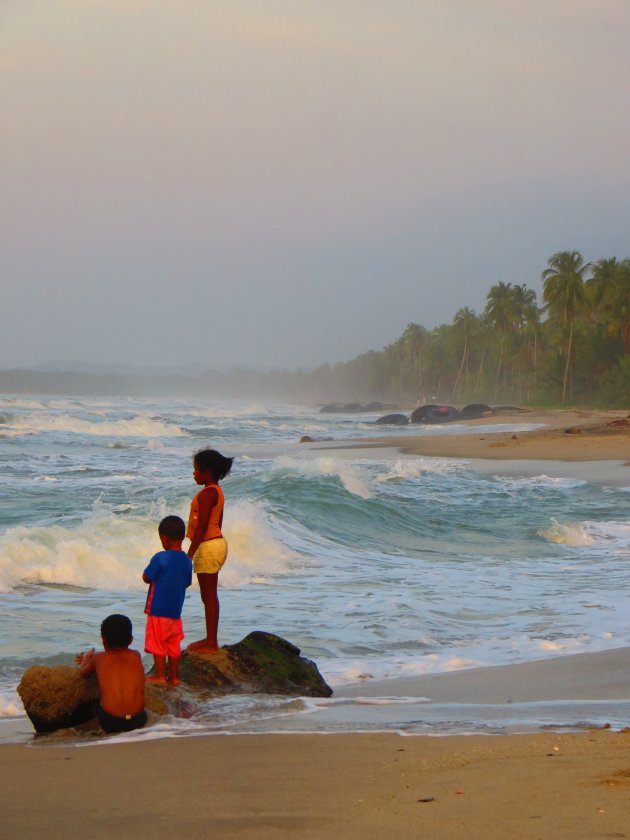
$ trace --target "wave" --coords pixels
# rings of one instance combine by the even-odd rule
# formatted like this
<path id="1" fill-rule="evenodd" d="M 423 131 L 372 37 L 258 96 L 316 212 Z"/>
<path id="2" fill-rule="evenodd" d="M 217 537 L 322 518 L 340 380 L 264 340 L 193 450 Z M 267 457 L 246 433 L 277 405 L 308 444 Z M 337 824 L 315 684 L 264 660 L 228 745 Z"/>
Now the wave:
<path id="1" fill-rule="evenodd" d="M 364 499 L 369 499 L 374 495 L 373 491 L 364 480 L 357 468 L 346 460 L 330 457 L 318 457 L 306 460 L 299 459 L 288 456 L 281 456 L 274 459 L 273 468 L 276 471 L 290 472 L 297 473 L 311 477 L 316 476 L 333 476 L 338 477 L 345 489 L 350 493 Z"/>
<path id="2" fill-rule="evenodd" d="M 9 718 L 20 717 L 24 715 L 24 710 L 22 705 L 17 696 L 13 697 L 8 697 L 3 694 L 0 694 L 0 718 Z"/>
<path id="3" fill-rule="evenodd" d="M 552 517 L 549 528 L 538 531 L 539 535 L 552 542 L 570 546 L 591 546 L 630 555 L 630 523 L 617 521 L 599 522 L 586 521 L 575 523 L 563 523 Z"/>
<path id="4" fill-rule="evenodd" d="M 460 462 L 438 458 L 415 458 L 403 459 L 394 462 L 384 461 L 385 472 L 377 480 L 384 482 L 420 479 L 425 474 L 445 475 L 455 473 L 460 473 L 465 465 Z"/>
<path id="5" fill-rule="evenodd" d="M 9 529 L 0 538 L 0 591 L 11 591 L 22 584 L 63 585 L 102 590 L 144 590 L 141 574 L 152 555 L 161 549 L 157 534 L 157 525 L 162 517 L 173 512 L 162 498 L 145 509 L 144 515 L 129 512 L 129 506 L 115 507 L 97 501 L 90 515 L 75 528 L 66 527 L 61 524 L 36 527 L 17 526 Z M 229 546 L 229 560 L 221 574 L 221 587 L 236 588 L 252 583 L 268 583 L 274 574 L 290 572 L 292 568 L 304 563 L 298 552 L 287 548 L 275 533 L 270 519 L 262 506 L 250 502 L 243 501 L 232 504 L 226 517 L 224 530 Z M 176 510 L 185 519 L 188 510 Z"/>
<path id="6" fill-rule="evenodd" d="M 61 432 L 85 435 L 111 437 L 140 437 L 145 438 L 168 437 L 177 437 L 186 436 L 186 432 L 178 426 L 147 417 L 138 416 L 128 419 L 93 422 L 68 415 L 52 416 L 38 416 L 40 417 L 15 418 L 7 431 L 14 435 L 27 434 L 37 434 L 51 432 Z"/>

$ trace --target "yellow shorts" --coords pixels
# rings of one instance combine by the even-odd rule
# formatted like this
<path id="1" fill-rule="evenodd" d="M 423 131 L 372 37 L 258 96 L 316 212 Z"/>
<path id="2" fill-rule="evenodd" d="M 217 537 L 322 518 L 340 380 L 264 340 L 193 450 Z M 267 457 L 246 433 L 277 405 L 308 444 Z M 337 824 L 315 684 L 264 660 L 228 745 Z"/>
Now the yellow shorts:
<path id="1" fill-rule="evenodd" d="M 195 573 L 207 573 L 211 574 L 218 573 L 223 566 L 227 557 L 228 548 L 226 540 L 222 537 L 201 542 L 193 558 L 193 569 Z"/>

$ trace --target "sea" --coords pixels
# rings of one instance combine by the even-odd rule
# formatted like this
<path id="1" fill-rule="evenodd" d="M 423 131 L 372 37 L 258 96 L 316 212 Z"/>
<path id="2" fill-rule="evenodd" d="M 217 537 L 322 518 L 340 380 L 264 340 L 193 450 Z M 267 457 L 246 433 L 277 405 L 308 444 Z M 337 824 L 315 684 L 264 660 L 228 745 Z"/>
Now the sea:
<path id="1" fill-rule="evenodd" d="M 391 730 L 403 733 L 503 732 L 531 728 L 627 723 L 630 706 L 576 705 L 569 713 L 548 703 L 506 708 L 431 705 L 428 698 L 383 695 L 344 699 L 343 686 L 529 660 L 630 645 L 628 594 L 630 587 L 630 488 L 544 472 L 526 476 L 477 472 L 467 460 L 404 456 L 395 449 L 339 448 L 371 437 L 479 433 L 473 425 L 386 427 L 373 425 L 379 414 L 322 414 L 318 405 L 196 399 L 184 400 L 3 395 L 0 402 L 0 741 L 6 723 L 29 725 L 16 690 L 23 671 L 33 665 L 72 664 L 76 653 L 99 644 L 99 622 L 110 613 L 123 612 L 133 620 L 136 648 L 143 649 L 145 587 L 141 573 L 159 547 L 157 523 L 172 512 L 186 519 L 191 498 L 198 489 L 192 478 L 192 453 L 210 446 L 236 458 L 231 474 L 223 481 L 226 503 L 224 526 L 230 557 L 220 575 L 220 645 L 237 642 L 253 630 L 268 630 L 289 640 L 314 662 L 335 692 L 330 700 L 259 696 L 194 697 L 188 718 L 165 717 L 147 729 L 116 738 L 134 739 L 255 732 Z M 188 642 L 203 636 L 203 611 L 196 582 L 185 600 L 183 619 Z M 516 416 L 513 423 L 484 427 L 484 431 L 522 431 L 536 427 Z M 65 734 L 80 744 L 89 736 Z M 306 434 L 318 443 L 299 443 Z"/>

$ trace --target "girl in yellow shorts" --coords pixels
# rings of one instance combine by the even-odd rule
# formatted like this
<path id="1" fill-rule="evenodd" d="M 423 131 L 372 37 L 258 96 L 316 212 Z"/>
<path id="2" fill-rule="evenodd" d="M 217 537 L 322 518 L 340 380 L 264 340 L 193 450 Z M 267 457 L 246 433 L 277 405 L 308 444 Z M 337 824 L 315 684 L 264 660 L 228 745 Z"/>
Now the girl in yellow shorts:
<path id="1" fill-rule="evenodd" d="M 193 458 L 193 477 L 196 483 L 204 486 L 192 500 L 186 536 L 191 540 L 187 555 L 193 560 L 193 569 L 197 576 L 205 611 L 206 637 L 189 645 L 189 650 L 207 653 L 215 653 L 219 650 L 217 636 L 219 616 L 219 604 L 217 592 L 218 574 L 227 557 L 227 544 L 223 536 L 222 527 L 224 504 L 224 495 L 219 483 L 230 471 L 234 459 L 224 456 L 216 450 L 206 449 L 196 453 Z"/>

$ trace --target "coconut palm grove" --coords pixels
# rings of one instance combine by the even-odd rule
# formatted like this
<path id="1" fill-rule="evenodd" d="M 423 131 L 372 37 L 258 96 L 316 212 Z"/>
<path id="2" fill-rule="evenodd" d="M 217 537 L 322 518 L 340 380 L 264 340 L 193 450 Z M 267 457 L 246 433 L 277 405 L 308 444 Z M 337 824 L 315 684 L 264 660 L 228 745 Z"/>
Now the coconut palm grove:
<path id="1" fill-rule="evenodd" d="M 570 405 L 626 407 L 630 404 L 630 259 L 604 258 L 588 264 L 578 251 L 555 252 L 542 274 L 543 298 L 541 302 L 528 286 L 499 281 L 488 290 L 485 309 L 479 314 L 467 307 L 457 310 L 451 323 L 428 330 L 417 323 L 409 323 L 400 337 L 380 351 L 370 351 L 346 363 L 320 367 L 312 375 L 321 382 L 329 378 L 329 392 L 339 392 L 339 385 L 356 395 L 358 383 L 372 395 L 401 400 L 472 402 L 479 401 L 544 405 Z"/>

